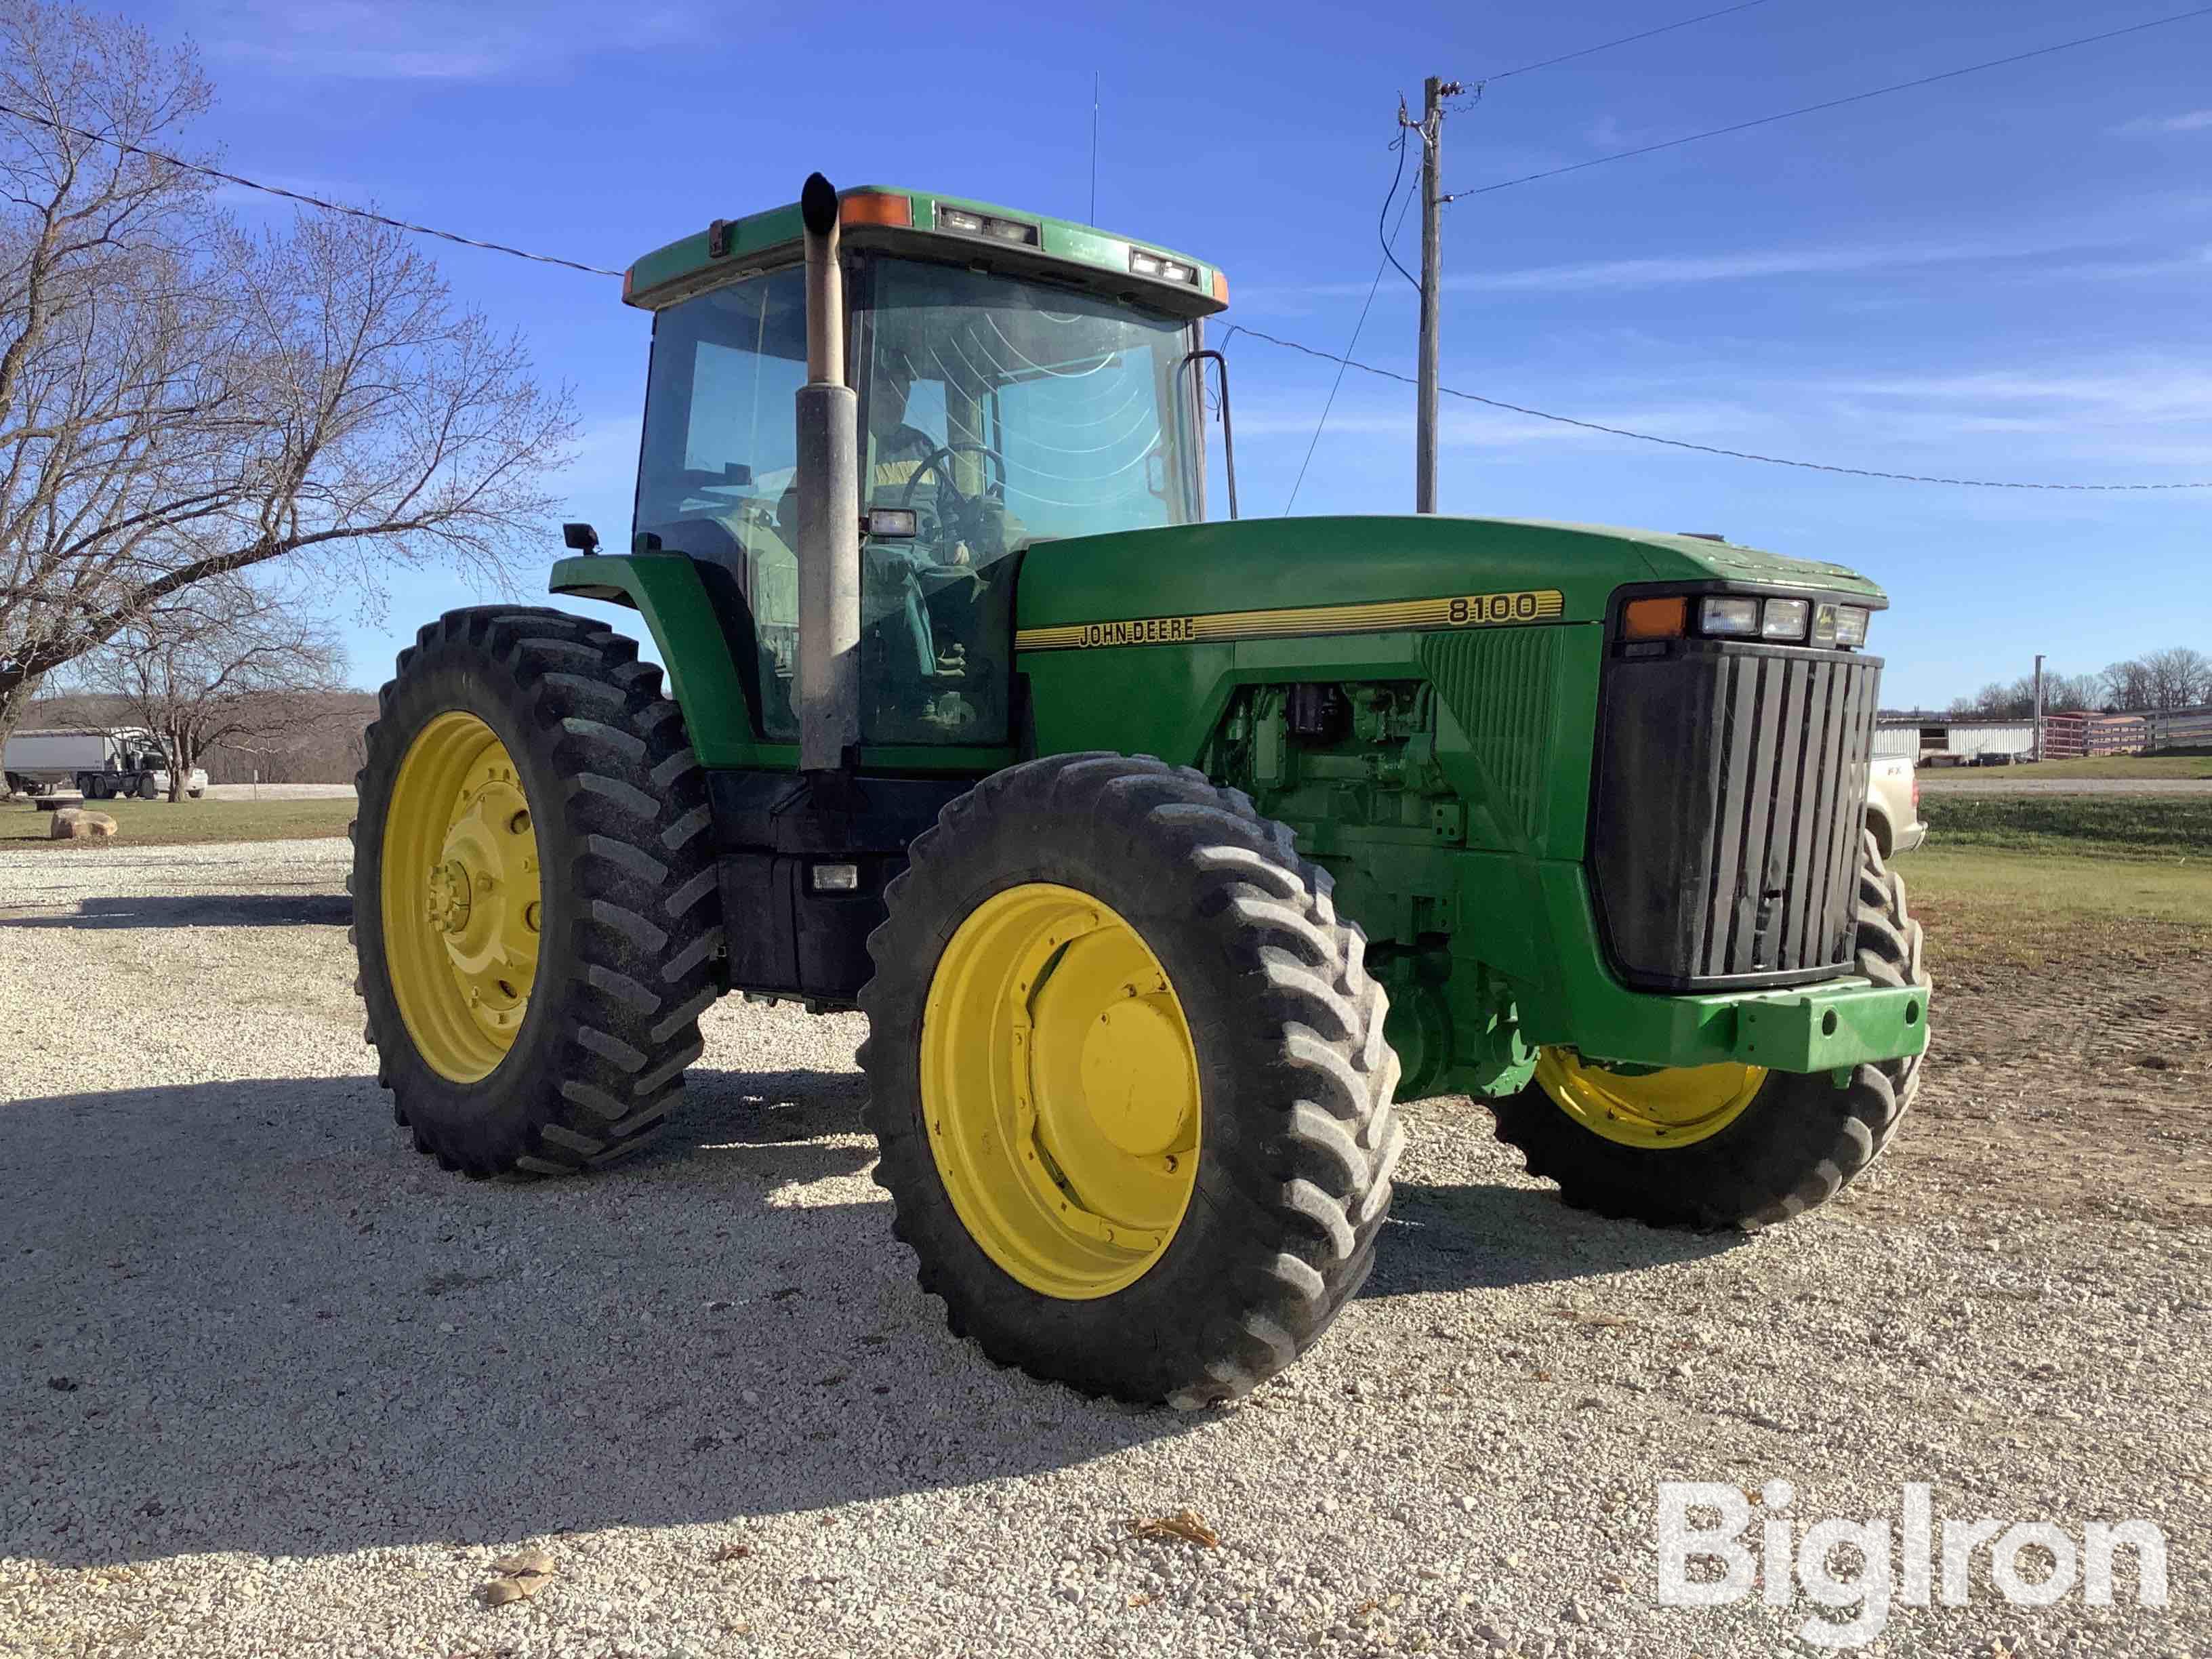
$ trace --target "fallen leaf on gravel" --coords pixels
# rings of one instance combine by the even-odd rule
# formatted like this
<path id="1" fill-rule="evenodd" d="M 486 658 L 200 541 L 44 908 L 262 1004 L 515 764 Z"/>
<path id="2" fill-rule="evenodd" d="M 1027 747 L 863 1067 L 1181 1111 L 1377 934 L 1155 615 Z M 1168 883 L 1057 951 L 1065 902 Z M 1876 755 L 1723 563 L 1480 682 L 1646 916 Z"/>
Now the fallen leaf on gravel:
<path id="1" fill-rule="evenodd" d="M 1127 1605 L 1132 1608 L 1150 1605 L 1153 1599 L 1150 1593 L 1138 1593 L 1127 1596 Z"/>
<path id="2" fill-rule="evenodd" d="M 748 1558 L 754 1553 L 750 1546 L 740 1543 L 726 1545 L 717 1549 L 711 1558 L 712 1561 L 718 1564 L 734 1561 Z"/>
<path id="3" fill-rule="evenodd" d="M 503 1575 L 482 1586 L 479 1592 L 487 1607 L 499 1607 L 533 1595 L 549 1583 L 555 1569 L 552 1557 L 542 1548 L 530 1547 L 495 1560 L 490 1565 L 493 1571 Z"/>
<path id="4" fill-rule="evenodd" d="M 1146 1539 L 1174 1537 L 1211 1549 L 1218 1547 L 1221 1540 L 1218 1534 L 1207 1526 L 1195 1511 L 1187 1508 L 1168 1516 L 1133 1522 L 1130 1528 L 1136 1537 Z"/>

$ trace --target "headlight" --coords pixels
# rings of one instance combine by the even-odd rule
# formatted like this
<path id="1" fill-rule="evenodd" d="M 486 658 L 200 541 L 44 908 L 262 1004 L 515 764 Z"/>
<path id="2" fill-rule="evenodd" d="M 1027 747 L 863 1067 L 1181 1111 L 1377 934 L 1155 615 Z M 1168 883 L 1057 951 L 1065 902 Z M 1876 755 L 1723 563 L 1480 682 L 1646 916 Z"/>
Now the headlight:
<path id="1" fill-rule="evenodd" d="M 1699 610 L 1699 629 L 1705 635 L 1721 637 L 1753 637 L 1760 630 L 1760 603 L 1757 599 L 1720 596 L 1705 598 Z"/>
<path id="2" fill-rule="evenodd" d="M 1771 599 L 1765 603 L 1760 636 L 1769 640 L 1800 641 L 1805 639 L 1811 605 L 1808 600 Z"/>
<path id="3" fill-rule="evenodd" d="M 1861 647 L 1866 642 L 1870 614 L 1869 610 L 1863 607 L 1844 605 L 1837 607 L 1834 634 L 1835 643 L 1840 647 Z"/>

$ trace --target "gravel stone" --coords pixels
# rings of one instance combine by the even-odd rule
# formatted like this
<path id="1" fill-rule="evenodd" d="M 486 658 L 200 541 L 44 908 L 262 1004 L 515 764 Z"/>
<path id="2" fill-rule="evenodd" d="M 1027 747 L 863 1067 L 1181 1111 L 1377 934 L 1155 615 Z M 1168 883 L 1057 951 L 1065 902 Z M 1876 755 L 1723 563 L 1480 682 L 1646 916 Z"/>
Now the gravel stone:
<path id="1" fill-rule="evenodd" d="M 411 1152 L 371 1075 L 344 930 L 343 841 L 167 848 L 54 848 L 0 854 L 0 1656 L 665 1656 L 1486 1653 L 1530 1656 L 1795 1654 L 1811 1604 L 1667 1610 L 1654 1602 L 1657 1480 L 1790 1481 L 1792 1518 L 1894 1516 L 1903 1482 L 1933 1481 L 1938 1516 L 2155 1520 L 2169 1536 L 2172 1606 L 2035 1608 L 2008 1607 L 1984 1583 L 1966 1608 L 1897 1608 L 1881 1640 L 1888 1659 L 2011 1652 L 2077 1656 L 2212 1651 L 2212 1317 L 2209 1096 L 2198 1017 L 2212 963 L 2151 994 L 2056 982 L 2031 1024 L 1998 994 L 1947 993 L 1948 1033 L 1989 1062 L 1970 1078 L 1938 1063 L 1899 1146 L 1844 1201 L 1758 1238 L 1660 1233 L 1565 1211 L 1491 1139 L 1486 1114 L 1450 1099 L 1412 1105 L 1398 1202 L 1372 1280 L 1307 1360 L 1238 1407 L 1192 1415 L 1103 1405 L 994 1368 L 950 1334 L 889 1230 L 852 1059 L 860 1022 L 725 1000 L 668 1138 L 635 1161 L 575 1182 L 467 1182 Z M 2133 1020 L 2185 1066 L 2100 1083 L 2088 1044 L 2143 1052 Z M 553 1564 L 536 1594 L 487 1607 L 495 1562 L 533 1550 Z M 1132 1536 L 1131 1523 L 1192 1509 L 1222 1536 L 1218 1551 Z M 2050 1193 L 2033 1177 L 2039 1135 L 2094 1133 Z"/>

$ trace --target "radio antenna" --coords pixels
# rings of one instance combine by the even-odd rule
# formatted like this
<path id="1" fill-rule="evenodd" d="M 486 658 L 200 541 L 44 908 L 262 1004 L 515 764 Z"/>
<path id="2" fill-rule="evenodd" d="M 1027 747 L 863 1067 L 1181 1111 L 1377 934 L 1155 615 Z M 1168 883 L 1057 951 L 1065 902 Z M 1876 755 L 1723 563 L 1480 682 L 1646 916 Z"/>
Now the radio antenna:
<path id="1" fill-rule="evenodd" d="M 1092 128 L 1090 202 L 1086 222 L 1095 224 L 1097 221 L 1096 204 L 1097 198 L 1100 73 L 1094 70 L 1094 94 Z"/>

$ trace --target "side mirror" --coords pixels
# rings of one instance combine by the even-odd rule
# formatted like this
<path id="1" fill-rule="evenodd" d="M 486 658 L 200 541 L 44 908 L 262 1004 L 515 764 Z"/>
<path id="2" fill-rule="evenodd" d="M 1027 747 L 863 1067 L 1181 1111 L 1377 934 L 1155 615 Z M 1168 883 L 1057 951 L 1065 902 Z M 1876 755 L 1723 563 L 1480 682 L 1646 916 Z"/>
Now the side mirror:
<path id="1" fill-rule="evenodd" d="M 595 529 L 589 523 L 568 522 L 562 525 L 563 543 L 566 549 L 589 556 L 596 554 L 599 550 L 600 539 Z"/>

